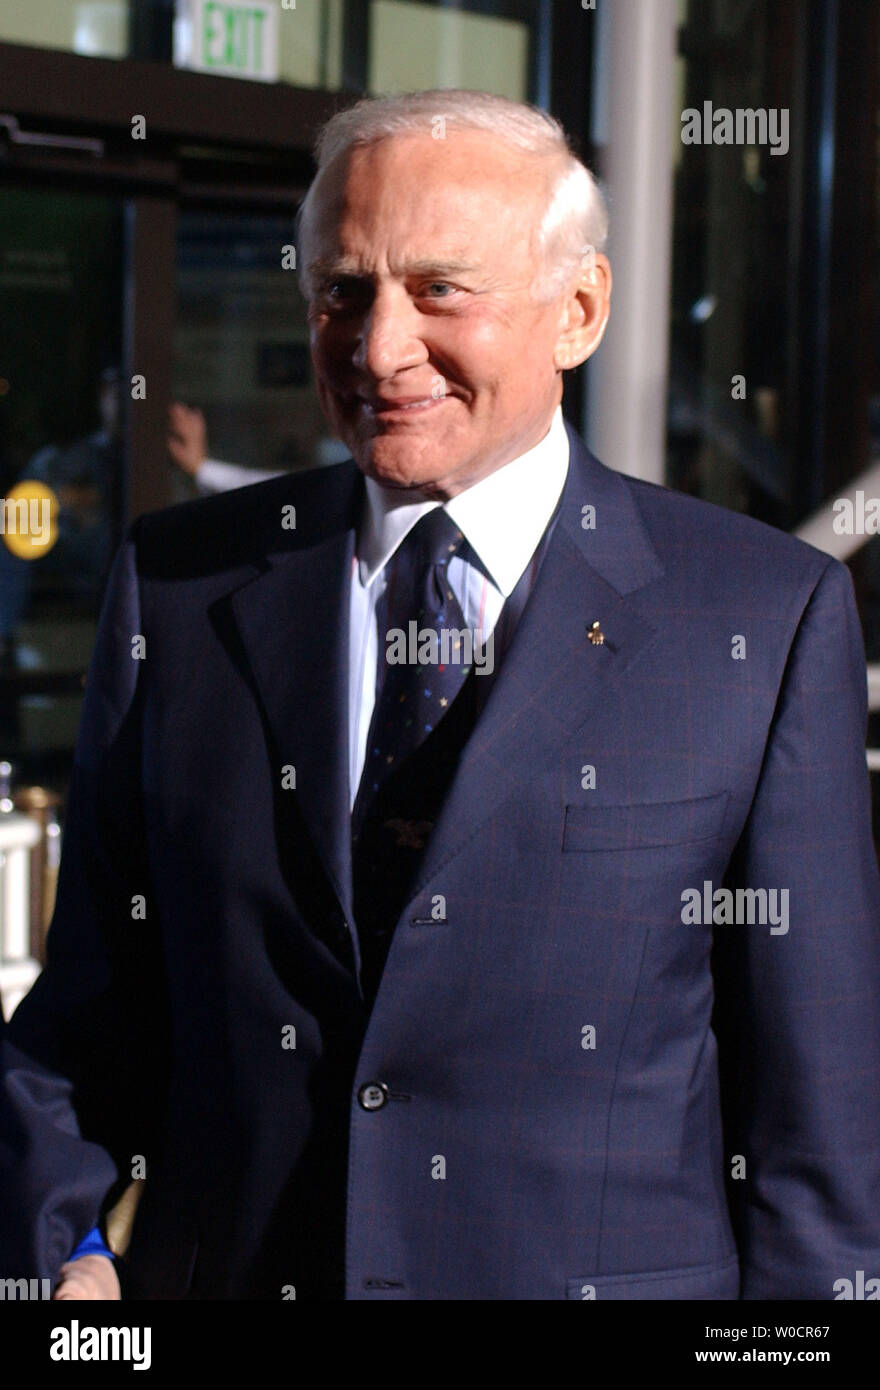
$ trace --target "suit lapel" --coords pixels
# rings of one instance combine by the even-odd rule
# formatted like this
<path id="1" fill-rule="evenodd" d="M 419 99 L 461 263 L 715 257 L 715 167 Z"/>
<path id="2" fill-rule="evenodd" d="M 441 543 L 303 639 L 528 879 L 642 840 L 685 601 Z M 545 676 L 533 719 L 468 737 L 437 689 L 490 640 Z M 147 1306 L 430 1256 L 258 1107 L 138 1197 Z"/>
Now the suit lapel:
<path id="1" fill-rule="evenodd" d="M 271 747 L 277 759 L 277 788 L 282 788 L 282 767 L 295 768 L 295 790 L 282 791 L 280 795 L 293 798 L 348 923 L 352 921 L 349 791 L 348 691 L 349 596 L 362 480 L 353 464 L 344 472 L 334 468 L 325 488 L 315 487 L 306 507 L 298 494 L 298 522 L 307 515 L 312 525 L 292 534 L 288 547 L 266 555 L 261 573 L 230 596 L 230 604 Z"/>
<path id="2" fill-rule="evenodd" d="M 414 896 L 515 790 L 524 773 L 524 755 L 533 764 L 548 756 L 588 718 L 609 679 L 616 678 L 656 634 L 628 598 L 664 573 L 625 480 L 593 459 L 570 428 L 571 457 L 559 517 L 534 589 L 475 728 L 411 891 Z M 296 804 L 348 924 L 353 921 L 350 843 L 348 669 L 350 587 L 357 521 L 364 487 L 354 464 L 318 473 L 308 511 L 318 524 L 291 534 L 289 543 L 265 554 L 258 574 L 228 597 L 234 622 L 278 766 L 279 788 L 283 765 L 296 768 Z M 597 619 L 606 638 L 602 646 L 591 643 L 587 633 Z M 582 526 L 585 506 L 595 508 L 594 527 Z"/>
<path id="3" fill-rule="evenodd" d="M 557 755 L 559 745 L 585 722 L 609 680 L 618 676 L 655 636 L 655 628 L 638 612 L 628 596 L 661 577 L 663 569 L 635 506 L 630 486 L 617 474 L 603 467 L 588 454 L 577 435 L 569 429 L 571 459 L 557 523 L 531 596 L 468 745 L 413 887 L 413 897 L 466 844 L 521 782 L 527 767 Z M 597 620 L 606 639 L 601 645 L 590 642 L 588 633 Z M 594 528 L 584 529 L 583 520 L 595 521 Z M 595 507 L 595 518 L 582 510 Z"/>

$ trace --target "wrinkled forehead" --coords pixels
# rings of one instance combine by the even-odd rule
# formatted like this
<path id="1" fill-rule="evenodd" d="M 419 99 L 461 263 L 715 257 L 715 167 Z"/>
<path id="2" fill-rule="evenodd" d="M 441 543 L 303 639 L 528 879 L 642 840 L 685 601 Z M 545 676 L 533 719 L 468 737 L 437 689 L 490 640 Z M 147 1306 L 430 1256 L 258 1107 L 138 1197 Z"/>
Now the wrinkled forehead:
<path id="1" fill-rule="evenodd" d="M 367 258 L 474 260 L 484 263 L 533 257 L 540 222 L 548 197 L 548 173 L 544 163 L 486 132 L 458 131 L 436 141 L 429 136 L 398 135 L 344 152 L 322 170 L 312 187 L 302 225 L 302 252 L 307 266 L 318 260 Z"/>

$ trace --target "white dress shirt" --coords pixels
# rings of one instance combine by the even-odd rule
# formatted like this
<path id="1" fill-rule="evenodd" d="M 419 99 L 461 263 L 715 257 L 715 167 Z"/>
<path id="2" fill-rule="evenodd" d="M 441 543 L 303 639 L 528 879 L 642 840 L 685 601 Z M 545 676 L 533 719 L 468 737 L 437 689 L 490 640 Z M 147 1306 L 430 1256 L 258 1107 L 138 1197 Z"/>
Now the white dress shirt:
<path id="1" fill-rule="evenodd" d="M 568 471 L 569 444 L 560 407 L 556 410 L 548 432 L 537 445 L 442 504 L 482 562 L 485 569 L 455 555 L 448 568 L 449 583 L 460 604 L 467 626 L 483 644 L 494 629 L 502 608 L 531 560 L 559 500 Z M 386 587 L 388 563 L 407 534 L 426 513 L 441 504 L 420 494 L 386 487 L 367 477 L 365 505 L 358 532 L 351 587 L 349 665 L 349 739 L 350 799 L 353 806 L 366 756 L 366 744 L 375 701 L 376 678 L 380 647 L 376 606 Z"/>

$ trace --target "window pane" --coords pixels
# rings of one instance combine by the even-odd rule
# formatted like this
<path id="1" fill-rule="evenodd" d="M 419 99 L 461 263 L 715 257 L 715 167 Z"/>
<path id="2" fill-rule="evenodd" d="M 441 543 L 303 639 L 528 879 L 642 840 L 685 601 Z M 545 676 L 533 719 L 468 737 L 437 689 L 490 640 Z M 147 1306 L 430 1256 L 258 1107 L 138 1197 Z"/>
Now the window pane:
<path id="1" fill-rule="evenodd" d="M 790 5 L 776 0 L 690 0 L 683 12 L 678 108 L 682 115 L 674 145 L 676 153 L 673 275 L 670 356 L 669 484 L 783 527 L 791 526 L 797 505 L 787 424 L 791 405 L 791 306 L 787 298 L 794 159 L 785 157 L 780 136 L 795 100 L 792 46 L 787 26 L 794 22 Z M 724 128 L 723 117 L 756 110 L 767 113 L 767 124 Z"/>
<path id="2" fill-rule="evenodd" d="M 336 91 L 341 85 L 343 16 L 343 0 L 298 0 L 296 10 L 282 11 L 279 16 L 279 63 L 280 79 L 302 87 L 320 87 Z"/>
<path id="3" fill-rule="evenodd" d="M 314 466 L 348 454 L 330 439 L 312 386 L 305 301 L 299 291 L 294 270 L 283 268 L 284 248 L 292 246 L 292 217 L 187 211 L 180 215 L 178 250 L 178 309 L 174 356 L 173 387 L 177 401 L 205 415 L 209 458 L 258 470 L 258 474 Z M 217 490 L 238 481 L 215 470 L 208 489 L 205 474 L 191 482 L 180 470 L 177 477 L 177 495 L 182 499 L 194 490 Z"/>
<path id="4" fill-rule="evenodd" d="M 124 57 L 128 50 L 128 0 L 3 0 L 0 10 L 0 41 L 11 42 L 74 52 L 91 56 Z"/>
<path id="5" fill-rule="evenodd" d="M 374 0 L 370 8 L 369 91 L 383 93 L 446 87 L 481 89 L 516 100 L 528 100 L 530 26 L 515 20 L 402 0 Z"/>
<path id="6" fill-rule="evenodd" d="M 0 485 L 5 502 L 0 550 L 0 756 L 34 773 L 65 774 L 74 739 L 82 676 L 88 664 L 106 575 L 118 539 L 123 466 L 120 354 L 122 335 L 123 203 L 119 199 L 6 188 L 0 207 L 0 322 L 15 327 L 0 338 Z M 10 490 L 23 483 L 42 485 L 57 498 L 57 539 L 35 559 L 20 554 L 19 513 L 10 514 Z"/>

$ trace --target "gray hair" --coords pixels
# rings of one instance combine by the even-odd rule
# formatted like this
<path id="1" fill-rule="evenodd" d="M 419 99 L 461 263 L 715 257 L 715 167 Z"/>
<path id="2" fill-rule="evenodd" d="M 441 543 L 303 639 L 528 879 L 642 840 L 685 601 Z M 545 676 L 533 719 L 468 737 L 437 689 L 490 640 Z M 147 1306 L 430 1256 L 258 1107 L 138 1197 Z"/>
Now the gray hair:
<path id="1" fill-rule="evenodd" d="M 438 89 L 384 97 L 366 98 L 334 115 L 322 128 L 315 143 L 316 176 L 297 215 L 297 240 L 299 244 L 310 215 L 318 177 L 331 162 L 354 147 L 372 144 L 397 135 L 432 134 L 441 129 L 485 131 L 532 156 L 557 163 L 548 201 L 537 233 L 542 262 L 530 291 L 536 298 L 550 301 L 561 295 L 591 254 L 604 250 L 608 232 L 608 216 L 603 196 L 594 177 L 572 151 L 561 124 L 541 109 L 484 92 Z M 301 254 L 298 271 L 302 290 L 309 297 L 308 269 Z"/>

